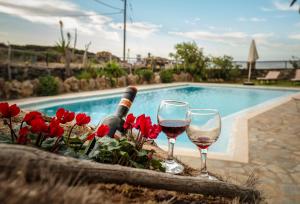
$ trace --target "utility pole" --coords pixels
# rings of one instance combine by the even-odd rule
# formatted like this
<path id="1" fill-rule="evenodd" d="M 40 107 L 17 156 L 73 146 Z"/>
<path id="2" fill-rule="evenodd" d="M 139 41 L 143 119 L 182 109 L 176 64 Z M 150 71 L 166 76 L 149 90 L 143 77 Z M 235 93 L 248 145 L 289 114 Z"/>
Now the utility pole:
<path id="1" fill-rule="evenodd" d="M 124 20 L 123 35 L 123 60 L 125 63 L 126 53 L 126 28 L 127 12 L 127 0 L 124 0 Z"/>

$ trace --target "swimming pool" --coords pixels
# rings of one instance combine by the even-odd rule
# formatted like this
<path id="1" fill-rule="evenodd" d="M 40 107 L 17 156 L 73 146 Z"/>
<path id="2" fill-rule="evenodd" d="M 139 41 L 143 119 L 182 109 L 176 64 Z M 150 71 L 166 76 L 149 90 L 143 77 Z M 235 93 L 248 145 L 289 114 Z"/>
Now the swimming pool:
<path id="1" fill-rule="evenodd" d="M 152 121 L 156 123 L 156 114 L 158 106 L 161 100 L 168 99 L 187 101 L 192 108 L 213 108 L 219 110 L 222 118 L 222 130 L 218 141 L 210 147 L 210 151 L 218 153 L 227 153 L 231 139 L 231 130 L 233 122 L 233 116 L 245 110 L 263 103 L 295 93 L 297 92 L 293 90 L 276 90 L 264 89 L 238 88 L 215 86 L 187 85 L 183 85 L 185 86 L 161 88 L 152 90 L 144 90 L 139 92 L 130 111 L 136 115 L 144 113 L 152 118 Z M 99 121 L 108 115 L 114 113 L 116 107 L 120 99 L 121 94 L 114 94 L 116 95 L 98 96 L 94 96 L 89 98 L 68 100 L 62 100 L 55 104 L 51 103 L 32 104 L 33 107 L 51 116 L 55 115 L 56 110 L 60 107 L 73 111 L 77 113 L 84 112 L 91 116 L 92 120 L 92 124 L 97 125 Z M 177 138 L 176 147 L 188 149 L 195 149 L 195 147 L 189 140 L 185 133 Z M 157 143 L 161 146 L 167 146 L 167 140 L 163 133 L 158 137 Z M 30 109 L 30 105 L 25 108 Z"/>

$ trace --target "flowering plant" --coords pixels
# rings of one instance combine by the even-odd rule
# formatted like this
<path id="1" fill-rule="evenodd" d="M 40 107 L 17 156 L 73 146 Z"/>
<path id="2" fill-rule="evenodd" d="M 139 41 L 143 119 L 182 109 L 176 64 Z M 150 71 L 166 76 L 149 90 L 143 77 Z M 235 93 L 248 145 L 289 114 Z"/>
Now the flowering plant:
<path id="1" fill-rule="evenodd" d="M 99 162 L 124 165 L 140 168 L 158 169 L 163 170 L 160 161 L 154 158 L 154 150 L 146 150 L 142 148 L 146 141 L 156 139 L 161 130 L 158 125 L 152 125 L 151 119 L 143 114 L 137 117 L 132 114 L 128 115 L 124 124 L 124 129 L 128 132 L 122 137 L 111 138 L 106 136 L 109 132 L 109 127 L 106 125 L 101 125 L 94 131 L 87 125 L 92 119 L 84 113 L 78 113 L 77 115 L 73 112 L 60 108 L 57 111 L 55 116 L 50 118 L 43 116 L 40 112 L 32 111 L 25 114 L 20 123 L 16 122 L 20 117 L 16 118 L 20 113 L 20 109 L 16 104 L 10 105 L 5 102 L 0 104 L 0 117 L 9 129 L 10 137 L 4 134 L 0 130 L 0 143 L 12 143 L 35 146 L 53 152 L 70 156 L 94 160 Z M 94 140 L 97 141 L 97 145 L 92 152 L 86 155 L 86 150 L 90 147 L 86 144 Z M 76 131 L 74 135 L 73 131 Z"/>

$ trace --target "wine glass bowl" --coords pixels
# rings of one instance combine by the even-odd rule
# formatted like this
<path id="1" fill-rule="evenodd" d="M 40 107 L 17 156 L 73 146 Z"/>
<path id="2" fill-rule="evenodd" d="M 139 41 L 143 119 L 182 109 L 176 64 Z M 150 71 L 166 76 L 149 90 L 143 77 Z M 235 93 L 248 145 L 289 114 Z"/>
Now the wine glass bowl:
<path id="1" fill-rule="evenodd" d="M 185 131 L 189 123 L 187 116 L 188 110 L 189 108 L 188 103 L 179 101 L 171 100 L 163 100 L 160 104 L 158 110 L 157 116 L 158 122 L 162 129 L 162 130 L 166 135 L 168 139 L 168 158 L 164 163 L 165 169 L 166 167 L 166 172 L 174 174 L 178 174 L 183 172 L 184 168 L 181 164 L 177 163 L 173 158 L 173 151 L 175 142 L 177 137 Z"/>
<path id="2" fill-rule="evenodd" d="M 221 119 L 220 115 L 218 111 L 214 109 L 190 109 L 188 112 L 188 116 L 190 123 L 187 129 L 187 134 L 190 140 L 197 146 L 201 153 L 201 160 L 202 158 L 201 167 L 201 176 L 206 177 L 210 179 L 214 179 L 214 177 L 210 176 L 207 171 L 206 166 L 206 159 L 207 151 L 208 147 L 214 143 L 219 137 L 221 130 Z"/>

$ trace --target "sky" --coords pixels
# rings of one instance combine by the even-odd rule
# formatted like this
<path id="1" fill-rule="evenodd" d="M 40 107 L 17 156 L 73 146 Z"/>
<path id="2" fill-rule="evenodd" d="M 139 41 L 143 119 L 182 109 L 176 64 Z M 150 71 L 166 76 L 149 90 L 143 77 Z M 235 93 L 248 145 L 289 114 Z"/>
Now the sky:
<path id="1" fill-rule="evenodd" d="M 300 0 L 293 8 L 289 7 L 291 0 L 169 0 L 127 0 L 127 45 L 130 57 L 135 57 L 137 53 L 146 56 L 149 52 L 155 56 L 168 57 L 169 53 L 174 51 L 174 45 L 177 43 L 195 41 L 199 47 L 203 48 L 204 54 L 216 56 L 229 55 L 236 60 L 247 60 L 251 40 L 255 39 L 260 60 L 287 60 L 294 56 L 300 57 L 300 15 L 298 11 Z M 0 42 L 16 44 L 26 44 L 55 45 L 59 38 L 59 20 L 63 20 L 65 29 L 74 36 L 75 27 L 78 31 L 77 48 L 83 49 L 85 45 L 91 42 L 90 50 L 94 52 L 101 51 L 109 51 L 118 56 L 122 57 L 123 41 L 123 14 L 121 10 L 124 6 L 124 0 L 0 0 Z M 107 3 L 109 6 L 100 3 Z"/>

